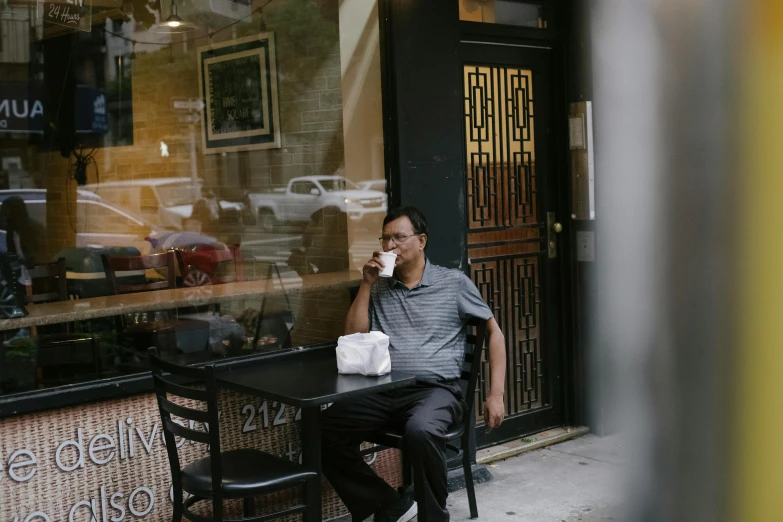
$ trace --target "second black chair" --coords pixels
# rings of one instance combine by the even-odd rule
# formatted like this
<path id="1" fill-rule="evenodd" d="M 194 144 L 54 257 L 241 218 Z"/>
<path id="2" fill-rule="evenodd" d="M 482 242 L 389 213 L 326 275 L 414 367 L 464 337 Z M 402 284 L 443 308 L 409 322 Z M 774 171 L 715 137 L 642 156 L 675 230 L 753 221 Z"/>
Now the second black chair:
<path id="1" fill-rule="evenodd" d="M 473 432 L 473 418 L 476 386 L 481 363 L 487 324 L 487 320 L 470 319 L 467 324 L 468 328 L 474 330 L 467 333 L 466 340 L 467 344 L 463 361 L 463 369 L 460 379 L 461 388 L 465 396 L 466 407 L 462 418 L 449 427 L 445 436 L 446 440 L 446 448 L 457 453 L 461 457 L 468 496 L 470 515 L 471 519 L 477 518 L 478 514 L 471 462 L 471 451 Z M 403 429 L 399 428 L 382 431 L 373 436 L 367 441 L 384 447 L 402 449 Z M 404 484 L 406 488 L 412 485 L 411 469 L 403 453 L 403 470 Z M 372 447 L 364 452 L 369 453 L 373 451 Z M 460 441 L 460 446 L 455 445 L 455 441 Z"/>
<path id="2" fill-rule="evenodd" d="M 243 499 L 244 515 L 243 522 L 261 522 L 288 515 L 302 513 L 306 522 L 321 522 L 307 519 L 306 491 L 320 480 L 317 474 L 294 462 L 254 449 L 239 449 L 221 452 L 217 394 L 214 364 L 201 369 L 181 366 L 160 359 L 151 348 L 150 361 L 172 476 L 174 503 L 173 522 L 179 522 L 183 517 L 195 522 L 229 522 L 224 516 L 223 500 Z M 256 517 L 254 497 L 298 486 L 302 487 L 301 504 Z M 180 462 L 175 436 L 209 445 L 209 455 L 184 465 Z M 172 415 L 188 421 L 202 423 L 206 428 L 204 432 L 184 426 L 172 421 Z M 193 512 L 202 501 L 212 501 L 212 516 L 204 516 Z M 200 409 L 183 405 L 181 398 L 196 401 L 206 408 Z M 184 499 L 183 491 L 193 496 Z M 170 397 L 180 399 L 175 402 Z"/>

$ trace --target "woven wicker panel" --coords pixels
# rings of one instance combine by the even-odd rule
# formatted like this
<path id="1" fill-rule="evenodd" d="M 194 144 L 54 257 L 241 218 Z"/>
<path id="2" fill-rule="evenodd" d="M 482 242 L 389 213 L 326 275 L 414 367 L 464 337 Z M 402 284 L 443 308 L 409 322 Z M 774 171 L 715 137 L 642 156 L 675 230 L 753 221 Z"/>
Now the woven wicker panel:
<path id="1" fill-rule="evenodd" d="M 92 503 L 98 522 L 118 520 L 171 521 L 170 471 L 162 436 L 159 414 L 153 394 L 123 399 L 0 420 L 0 521 L 44 522 L 44 516 L 30 517 L 35 512 L 46 514 L 50 522 L 68 521 L 71 510 L 75 507 L 73 521 L 89 522 Z M 264 400 L 227 392 L 221 395 L 221 444 L 223 449 L 253 447 L 279 455 L 300 456 L 300 442 L 294 408 L 285 407 L 280 414 L 280 405 L 268 401 L 268 426 L 264 427 L 264 415 L 257 413 Z M 84 466 L 65 472 L 54 462 L 58 448 L 65 441 L 76 441 L 81 428 Z M 373 468 L 394 487 L 402 483 L 399 454 L 393 450 L 378 453 Z M 323 516 L 326 521 L 346 514 L 346 510 L 328 483 L 324 481 L 323 500 Z M 296 491 L 279 493 L 257 500 L 258 511 L 273 511 L 296 499 Z M 206 445 L 184 441 L 179 449 L 182 463 L 205 455 Z M 20 450 L 29 450 L 35 457 L 37 465 L 9 470 L 9 458 Z M 60 463 L 68 468 L 77 463 L 77 451 L 72 444 L 61 448 Z M 131 509 L 143 514 L 149 507 L 148 491 L 138 488 L 147 488 L 154 496 L 154 505 L 145 516 L 133 516 Z M 19 453 L 12 462 L 16 464 L 29 460 L 29 456 Z M 11 478 L 10 473 L 22 478 L 35 470 L 27 481 L 19 482 Z M 238 505 L 226 503 L 231 513 L 240 513 Z M 255 411 L 254 423 L 248 423 L 251 408 Z M 256 430 L 243 432 L 246 425 L 255 424 Z M 100 446 L 113 444 L 115 448 L 99 450 Z M 99 434 L 107 437 L 94 440 Z M 112 501 L 122 509 L 112 507 Z M 102 465 L 96 461 L 109 460 Z M 134 435 L 129 438 L 129 427 Z M 92 443 L 93 459 L 89 450 Z"/>

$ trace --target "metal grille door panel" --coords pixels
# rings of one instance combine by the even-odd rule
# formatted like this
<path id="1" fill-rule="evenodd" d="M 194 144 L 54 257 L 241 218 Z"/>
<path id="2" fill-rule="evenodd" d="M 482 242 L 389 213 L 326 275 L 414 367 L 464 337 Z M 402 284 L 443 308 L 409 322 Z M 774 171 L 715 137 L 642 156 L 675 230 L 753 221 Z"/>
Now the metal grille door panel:
<path id="1" fill-rule="evenodd" d="M 550 348 L 544 327 L 545 272 L 547 259 L 546 236 L 546 201 L 540 192 L 543 184 L 539 183 L 536 158 L 536 98 L 533 69 L 495 65 L 465 64 L 463 69 L 465 134 L 467 177 L 466 181 L 468 240 L 468 253 L 472 279 L 491 308 L 506 338 L 507 348 L 506 409 L 507 423 L 519 417 L 548 408 L 552 402 L 548 369 Z M 483 403 L 489 394 L 490 376 L 486 352 L 477 389 L 477 423 L 483 422 Z"/>

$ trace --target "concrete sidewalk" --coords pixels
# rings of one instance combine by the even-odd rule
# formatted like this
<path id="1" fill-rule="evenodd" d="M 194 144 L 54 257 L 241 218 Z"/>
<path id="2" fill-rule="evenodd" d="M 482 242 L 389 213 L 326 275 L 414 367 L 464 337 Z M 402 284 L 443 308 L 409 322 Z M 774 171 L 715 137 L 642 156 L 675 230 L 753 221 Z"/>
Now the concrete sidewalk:
<path id="1" fill-rule="evenodd" d="M 521 455 L 487 466 L 494 477 L 491 481 L 476 486 L 480 522 L 573 522 L 621 521 L 621 473 L 624 460 L 622 444 L 618 436 L 601 437 L 588 435 Z M 466 491 L 462 489 L 450 495 L 448 503 L 452 521 L 464 521 L 470 519 Z"/>

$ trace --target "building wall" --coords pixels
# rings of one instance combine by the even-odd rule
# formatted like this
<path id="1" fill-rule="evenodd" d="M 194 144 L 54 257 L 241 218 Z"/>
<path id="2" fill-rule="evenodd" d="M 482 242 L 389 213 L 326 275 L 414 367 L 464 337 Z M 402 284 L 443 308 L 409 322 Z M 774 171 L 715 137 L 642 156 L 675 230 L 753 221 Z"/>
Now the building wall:
<path id="1" fill-rule="evenodd" d="M 156 400 L 152 393 L 140 396 L 62 409 L 51 412 L 21 416 L 3 420 L 0 441 L 0 499 L 0 516 L 5 521 L 51 522 L 72 520 L 76 522 L 90 520 L 91 507 L 96 511 L 97 520 L 165 522 L 171 519 L 171 475 Z M 220 396 L 221 426 L 221 449 L 255 448 L 296 461 L 301 453 L 298 413 L 294 408 L 254 397 L 226 392 Z M 402 482 L 399 454 L 395 449 L 376 454 L 372 467 L 393 486 Z M 347 514 L 345 507 L 325 480 L 322 500 L 324 520 L 329 520 Z M 290 490 L 264 497 L 256 503 L 259 508 L 267 510 L 280 509 L 295 499 Z M 183 441 L 177 450 L 183 463 L 206 456 L 206 445 Z M 225 503 L 230 514 L 241 515 L 241 506 L 235 501 Z M 297 515 L 287 520 L 301 520 Z"/>

